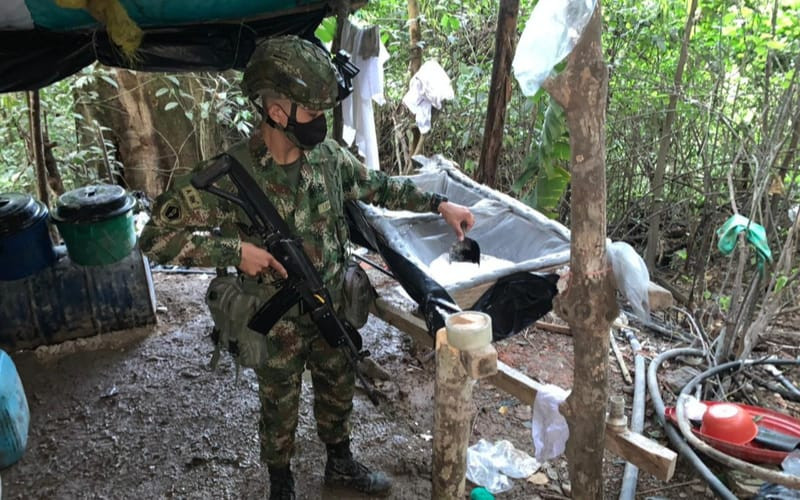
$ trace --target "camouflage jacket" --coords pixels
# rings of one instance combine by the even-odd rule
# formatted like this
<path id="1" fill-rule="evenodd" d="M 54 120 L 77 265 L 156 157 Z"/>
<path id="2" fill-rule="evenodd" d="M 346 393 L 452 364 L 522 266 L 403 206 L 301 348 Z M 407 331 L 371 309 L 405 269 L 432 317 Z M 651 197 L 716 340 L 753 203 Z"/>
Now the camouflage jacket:
<path id="1" fill-rule="evenodd" d="M 358 200 L 396 210 L 425 211 L 433 210 L 433 194 L 421 191 L 409 180 L 402 181 L 392 178 L 381 172 L 366 169 L 360 161 L 333 140 L 326 140 L 312 150 L 304 153 L 297 187 L 294 191 L 287 186 L 287 177 L 281 166 L 275 163 L 260 137 L 256 136 L 248 142 L 242 142 L 228 150 L 234 157 L 252 160 L 242 162 L 270 199 L 295 235 L 301 238 L 306 252 L 335 298 L 343 279 L 347 259 L 346 248 L 348 233 L 343 207 L 345 201 Z M 140 238 L 140 248 L 155 262 L 201 267 L 217 267 L 238 266 L 241 259 L 241 240 L 261 245 L 258 239 L 248 235 L 249 220 L 242 210 L 232 203 L 209 193 L 197 190 L 190 185 L 190 178 L 194 172 L 207 168 L 212 160 L 198 164 L 191 172 L 176 177 L 171 187 L 155 200 L 151 217 Z M 223 189 L 234 189 L 226 176 L 216 184 Z"/>

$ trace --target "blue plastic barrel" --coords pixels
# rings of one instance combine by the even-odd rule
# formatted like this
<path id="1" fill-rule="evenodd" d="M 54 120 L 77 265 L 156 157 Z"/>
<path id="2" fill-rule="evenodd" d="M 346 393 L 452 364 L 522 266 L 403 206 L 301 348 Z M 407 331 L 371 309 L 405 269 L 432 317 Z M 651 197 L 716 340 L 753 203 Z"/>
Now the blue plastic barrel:
<path id="1" fill-rule="evenodd" d="M 22 456 L 26 448 L 29 428 L 29 409 L 23 387 L 14 363 L 5 351 L 0 351 L 0 470 L 17 462 Z"/>
<path id="2" fill-rule="evenodd" d="M 44 204 L 25 194 L 17 193 L 0 193 L 0 280 L 18 280 L 34 274 L 50 266 L 57 260 L 49 234 L 48 223 L 48 209 Z"/>
<path id="3" fill-rule="evenodd" d="M 33 348 L 43 345 L 156 323 L 154 291 L 149 266 L 137 247 L 127 257 L 110 265 L 86 266 L 78 265 L 65 256 L 47 269 L 21 280 L 0 282 L 0 348 L 11 350 Z"/>

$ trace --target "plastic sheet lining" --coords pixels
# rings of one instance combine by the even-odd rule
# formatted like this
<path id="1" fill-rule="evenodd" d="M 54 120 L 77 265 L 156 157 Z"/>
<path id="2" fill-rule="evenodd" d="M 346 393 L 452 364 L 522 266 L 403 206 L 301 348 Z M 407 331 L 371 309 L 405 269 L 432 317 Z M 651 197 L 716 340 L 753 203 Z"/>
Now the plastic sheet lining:
<path id="1" fill-rule="evenodd" d="M 471 308 L 489 314 L 493 321 L 493 339 L 498 340 L 519 332 L 549 312 L 556 293 L 557 276 L 551 271 L 569 262 L 570 233 L 568 229 L 511 197 L 474 182 L 453 164 L 439 155 L 432 158 L 414 157 L 420 166 L 419 173 L 406 177 L 425 190 L 439 192 L 452 201 L 470 207 L 477 221 L 468 235 L 480 244 L 482 255 L 489 255 L 509 262 L 444 285 L 435 281 L 428 273 L 430 264 L 448 250 L 455 240 L 455 234 L 439 215 L 388 210 L 363 203 L 351 204 L 347 209 L 352 241 L 379 252 L 408 295 L 419 305 L 431 335 L 442 326 L 454 293 L 490 283 L 489 287 Z"/>

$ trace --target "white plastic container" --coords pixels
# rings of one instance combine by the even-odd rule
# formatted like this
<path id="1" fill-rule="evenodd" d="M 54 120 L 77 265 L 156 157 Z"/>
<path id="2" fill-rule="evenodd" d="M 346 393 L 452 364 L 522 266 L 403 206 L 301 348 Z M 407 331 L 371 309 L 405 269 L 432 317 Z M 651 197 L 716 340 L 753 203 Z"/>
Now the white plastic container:
<path id="1" fill-rule="evenodd" d="M 491 343 L 492 337 L 492 328 L 491 317 L 487 314 L 481 312 L 471 311 L 462 311 L 449 316 L 445 319 L 445 325 L 447 333 L 448 344 L 451 346 L 460 350 L 471 350 L 483 347 Z"/>

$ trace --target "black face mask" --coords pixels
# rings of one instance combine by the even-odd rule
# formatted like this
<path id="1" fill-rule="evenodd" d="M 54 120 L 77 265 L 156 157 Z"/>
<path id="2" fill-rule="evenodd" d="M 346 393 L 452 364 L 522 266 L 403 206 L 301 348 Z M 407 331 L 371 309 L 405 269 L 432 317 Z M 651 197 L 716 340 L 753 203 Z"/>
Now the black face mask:
<path id="1" fill-rule="evenodd" d="M 290 113 L 286 115 L 288 118 L 286 127 L 282 127 L 268 116 L 265 113 L 265 120 L 269 125 L 283 130 L 289 140 L 298 147 L 305 150 L 310 150 L 323 141 L 327 134 L 327 124 L 325 115 L 321 114 L 317 117 L 310 121 L 305 123 L 297 123 L 296 116 L 297 105 L 292 103 Z"/>

